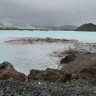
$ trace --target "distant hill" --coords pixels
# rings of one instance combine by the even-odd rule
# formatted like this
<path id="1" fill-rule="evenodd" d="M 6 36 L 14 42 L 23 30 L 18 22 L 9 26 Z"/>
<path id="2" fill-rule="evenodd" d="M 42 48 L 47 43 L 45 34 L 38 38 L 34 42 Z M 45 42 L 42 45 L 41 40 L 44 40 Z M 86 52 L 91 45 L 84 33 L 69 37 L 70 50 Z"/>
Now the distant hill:
<path id="1" fill-rule="evenodd" d="M 45 29 L 50 30 L 61 30 L 68 31 L 75 30 L 79 27 L 78 26 L 72 25 L 65 25 L 61 26 L 44 26 Z"/>
<path id="2" fill-rule="evenodd" d="M 78 26 L 72 25 L 63 25 L 65 26 L 61 26 L 60 29 L 63 30 L 75 30 L 79 27 Z"/>
<path id="3" fill-rule="evenodd" d="M 0 24 L 0 30 L 40 30 L 44 31 L 42 30 L 46 31 L 50 31 L 50 30 L 54 31 L 58 30 L 56 31 L 70 31 L 75 30 L 79 27 L 74 25 L 70 25 L 56 26 L 39 26 L 25 25 L 20 25 L 16 24 L 18 25 L 14 24 Z"/>
<path id="4" fill-rule="evenodd" d="M 96 25 L 95 25 L 91 23 L 87 23 L 89 24 L 85 24 L 76 29 L 76 31 L 96 31 Z"/>

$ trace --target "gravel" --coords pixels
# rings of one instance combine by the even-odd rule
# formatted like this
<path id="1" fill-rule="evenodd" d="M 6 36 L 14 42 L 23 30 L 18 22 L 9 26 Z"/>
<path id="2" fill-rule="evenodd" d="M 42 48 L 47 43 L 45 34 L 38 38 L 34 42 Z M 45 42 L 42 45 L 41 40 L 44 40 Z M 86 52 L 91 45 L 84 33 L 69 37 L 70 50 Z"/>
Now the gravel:
<path id="1" fill-rule="evenodd" d="M 92 85 L 90 85 L 85 82 L 81 83 L 83 82 L 72 83 L 74 82 L 64 83 L 66 84 L 62 83 L 60 84 L 54 83 L 44 83 L 38 84 L 37 82 L 33 83 L 29 83 L 11 80 L 2 80 L 4 81 L 0 81 L 0 96 L 96 96 L 96 86 Z"/>

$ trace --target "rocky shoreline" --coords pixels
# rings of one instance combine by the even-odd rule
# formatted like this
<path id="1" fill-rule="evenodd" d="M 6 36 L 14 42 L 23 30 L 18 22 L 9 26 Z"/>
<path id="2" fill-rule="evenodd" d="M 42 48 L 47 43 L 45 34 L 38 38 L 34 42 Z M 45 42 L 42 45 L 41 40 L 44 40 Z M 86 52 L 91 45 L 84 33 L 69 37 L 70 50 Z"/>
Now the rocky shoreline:
<path id="1" fill-rule="evenodd" d="M 75 53 L 73 54 L 83 55 L 87 53 L 96 53 L 96 43 L 85 43 L 77 41 L 78 42 L 74 42 L 73 45 L 74 46 L 69 46 L 69 48 L 61 50 L 54 51 L 51 55 L 51 56 L 58 57 L 64 57 L 65 55 L 69 55 Z"/>
<path id="2" fill-rule="evenodd" d="M 25 38 L 19 38 L 21 39 L 17 39 L 5 41 L 5 43 L 12 44 L 34 44 L 39 42 L 46 43 L 74 43 L 74 47 L 72 50 L 71 46 L 69 49 L 53 52 L 52 56 L 56 56 L 56 57 L 60 58 L 59 63 L 61 67 L 60 69 L 54 69 L 48 68 L 45 70 L 36 70 L 34 69 L 30 70 L 30 72 L 28 76 L 20 72 L 16 71 L 11 63 L 7 62 L 6 61 L 0 64 L 0 96 L 96 96 L 96 43 L 86 43 L 78 42 L 74 40 L 58 39 L 53 39 L 49 38 L 43 39 L 39 38 L 39 39 L 30 38 L 23 39 Z"/>
<path id="3" fill-rule="evenodd" d="M 44 82 L 51 82 L 58 83 L 62 83 L 66 82 L 66 81 L 71 79 L 71 74 L 69 74 L 63 71 L 56 69 L 47 68 L 46 70 L 36 70 L 34 69 L 30 70 L 30 72 L 28 76 L 27 76 L 24 74 L 15 70 L 12 64 L 6 61 L 0 64 L 0 80 L 9 80 L 7 79 L 12 80 L 18 80 L 24 82 L 39 82 L 37 81 Z"/>
<path id="4" fill-rule="evenodd" d="M 94 53 L 89 53 L 81 55 L 81 54 L 78 55 L 76 51 L 76 54 L 75 51 L 71 51 L 74 53 L 70 53 L 72 55 L 67 55 L 67 56 L 71 56 L 69 57 L 71 58 L 67 57 L 68 62 L 69 63 L 65 64 L 66 60 L 66 57 L 64 59 L 62 63 L 62 64 L 68 66 L 61 69 L 62 70 L 48 68 L 45 70 L 36 70 L 34 69 L 30 70 L 30 74 L 27 76 L 22 73 L 16 71 L 12 65 L 12 64 L 8 62 L 4 62 L 0 64 L 0 96 L 95 96 L 96 94 L 96 54 Z M 77 57 L 72 60 L 72 56 L 73 58 L 72 54 L 76 56 L 77 56 Z M 78 62 L 77 63 L 78 59 L 76 58 L 81 58 L 82 55 L 82 57 L 81 61 Z M 74 66 L 74 61 L 75 62 L 77 62 L 76 64 L 79 66 Z M 73 70 L 78 70 L 73 72 L 72 72 Z M 83 64 L 79 65 L 80 62 Z M 87 58 L 88 60 L 86 61 L 87 60 L 84 58 Z M 91 62 L 89 62 L 89 61 L 90 58 Z M 84 62 L 87 61 L 87 63 Z M 71 66 L 72 65 L 73 63 L 73 66 Z M 71 61 L 71 65 L 70 64 Z M 70 65 L 71 67 L 70 69 Z"/>
<path id="5" fill-rule="evenodd" d="M 72 43 L 78 41 L 73 39 L 72 40 L 64 39 L 50 38 L 51 37 L 41 38 L 37 37 L 39 38 L 25 37 L 27 38 L 23 37 L 25 38 L 22 37 L 20 38 L 15 38 L 11 40 L 5 41 L 5 43 L 12 44 L 29 44 L 42 43 Z"/>

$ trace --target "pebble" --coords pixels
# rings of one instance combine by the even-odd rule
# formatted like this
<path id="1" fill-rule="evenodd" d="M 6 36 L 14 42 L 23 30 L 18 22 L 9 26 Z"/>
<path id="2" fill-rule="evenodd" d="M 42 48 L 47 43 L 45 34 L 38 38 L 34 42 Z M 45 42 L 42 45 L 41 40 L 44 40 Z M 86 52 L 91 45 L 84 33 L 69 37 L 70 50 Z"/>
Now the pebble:
<path id="1" fill-rule="evenodd" d="M 26 83 L 18 81 L 12 80 L 13 81 L 8 80 L 10 81 L 6 80 L 2 80 L 4 81 L 0 81 L 0 96 L 96 96 L 96 86 L 91 86 L 87 85 L 90 87 L 82 87 L 80 86 L 86 82 L 81 82 L 81 81 L 77 83 L 74 81 L 74 84 L 71 85 L 71 84 L 68 85 L 67 83 L 63 84 L 63 83 L 58 84 L 54 83 L 40 83 L 42 84 L 31 83 L 31 84 L 26 82 Z M 79 85 L 77 87 L 76 83 L 77 84 Z"/>

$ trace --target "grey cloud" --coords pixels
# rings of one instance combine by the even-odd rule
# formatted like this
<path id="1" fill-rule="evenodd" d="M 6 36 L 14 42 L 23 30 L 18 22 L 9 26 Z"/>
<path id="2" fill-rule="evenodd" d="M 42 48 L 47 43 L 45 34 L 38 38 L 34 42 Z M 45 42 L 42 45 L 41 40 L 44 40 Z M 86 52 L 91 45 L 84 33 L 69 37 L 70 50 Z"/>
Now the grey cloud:
<path id="1" fill-rule="evenodd" d="M 67 24 L 80 25 L 84 23 L 91 22 L 96 24 L 96 17 L 95 19 L 96 13 L 96 8 L 95 3 L 96 5 L 96 0 L 0 0 L 0 22 L 7 22 L 20 24 L 24 24 L 41 25 L 65 25 Z"/>

